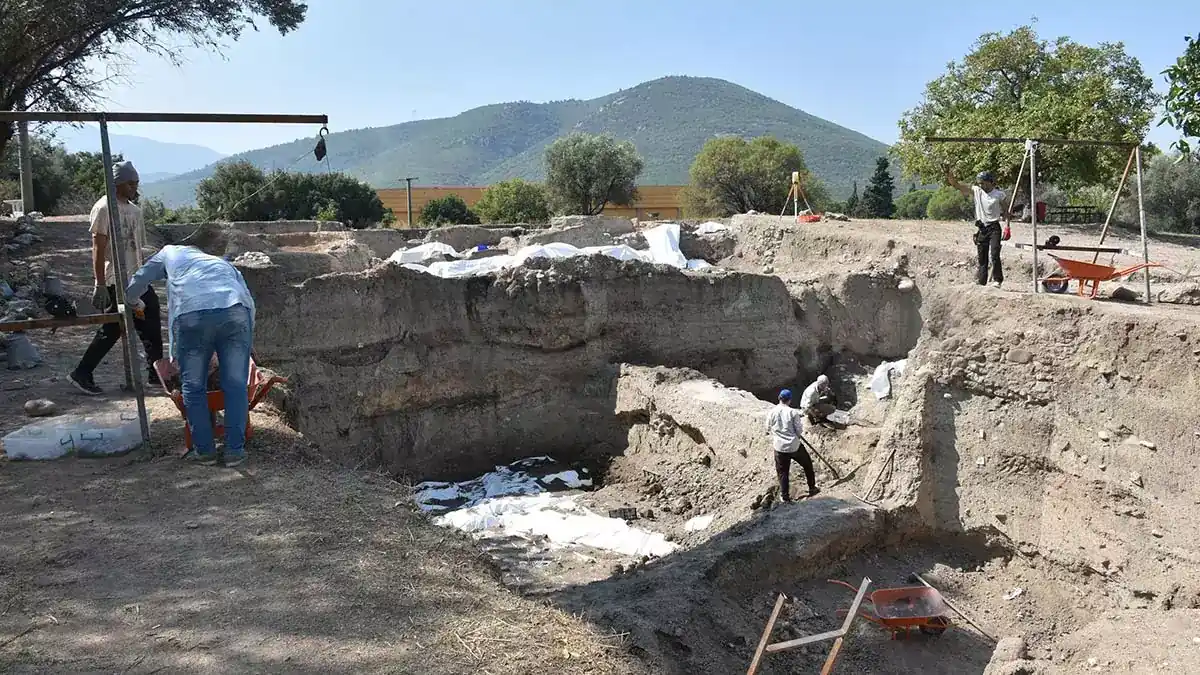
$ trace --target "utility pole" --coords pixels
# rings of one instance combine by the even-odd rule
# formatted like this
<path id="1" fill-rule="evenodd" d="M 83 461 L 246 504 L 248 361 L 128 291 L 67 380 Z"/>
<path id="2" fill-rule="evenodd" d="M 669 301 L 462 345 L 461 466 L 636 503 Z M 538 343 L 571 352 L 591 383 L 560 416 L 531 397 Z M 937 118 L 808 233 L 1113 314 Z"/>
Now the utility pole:
<path id="1" fill-rule="evenodd" d="M 408 228 L 412 229 L 412 195 L 411 193 L 412 181 L 417 180 L 417 177 L 407 177 L 403 179 L 406 183 L 407 214 L 408 224 Z"/>
<path id="2" fill-rule="evenodd" d="M 32 166 L 31 143 L 27 122 L 17 122 L 19 159 L 20 189 L 23 212 L 29 214 L 35 210 L 33 186 L 33 175 Z"/>

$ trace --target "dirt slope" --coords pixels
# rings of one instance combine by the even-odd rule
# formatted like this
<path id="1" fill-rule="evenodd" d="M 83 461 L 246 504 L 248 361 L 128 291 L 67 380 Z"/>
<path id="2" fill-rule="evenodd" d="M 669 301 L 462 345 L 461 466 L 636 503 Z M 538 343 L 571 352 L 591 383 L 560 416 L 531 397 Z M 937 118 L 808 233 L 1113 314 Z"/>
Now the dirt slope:
<path id="1" fill-rule="evenodd" d="M 516 597 L 498 583 L 498 575 L 470 544 L 411 511 L 407 489 L 376 475 L 335 470 L 313 459 L 308 442 L 283 425 L 271 408 L 252 415 L 258 434 L 249 447 L 251 460 L 242 471 L 191 466 L 162 454 L 182 448 L 182 421 L 165 397 L 150 398 L 153 445 L 150 454 L 115 459 L 22 463 L 0 460 L 0 671 L 12 673 L 155 672 L 198 673 L 270 672 L 575 673 L 640 673 L 642 666 L 625 651 L 622 640 L 540 602 Z M 63 380 L 92 335 L 86 328 L 29 334 L 47 361 L 34 370 L 7 372 L 0 396 L 0 434 L 28 422 L 19 409 L 25 400 L 46 395 L 69 412 L 133 406 L 118 391 L 93 399 L 74 393 Z M 89 291 L 85 226 L 78 223 L 41 224 L 44 242 L 30 249 L 25 259 L 45 262 L 79 299 Z M 115 390 L 120 378 L 120 357 L 113 351 L 97 375 L 98 383 Z"/>

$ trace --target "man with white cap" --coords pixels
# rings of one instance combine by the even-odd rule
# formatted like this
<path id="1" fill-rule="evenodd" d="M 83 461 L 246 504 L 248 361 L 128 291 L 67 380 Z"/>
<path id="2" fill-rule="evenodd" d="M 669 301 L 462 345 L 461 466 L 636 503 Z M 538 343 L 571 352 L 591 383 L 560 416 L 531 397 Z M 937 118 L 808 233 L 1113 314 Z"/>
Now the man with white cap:
<path id="1" fill-rule="evenodd" d="M 130 274 L 140 268 L 143 262 L 142 252 L 146 238 L 142 211 L 136 203 L 138 197 L 139 175 L 131 162 L 122 161 L 114 164 L 112 168 L 116 188 L 117 204 L 123 238 L 121 253 L 124 272 Z M 106 195 L 96 202 L 90 213 L 90 230 L 92 237 L 92 269 L 94 280 L 92 304 L 97 310 L 104 312 L 117 312 L 116 271 L 111 258 L 109 202 Z M 103 390 L 94 383 L 94 370 L 121 337 L 120 324 L 108 323 L 101 326 L 74 371 L 67 378 L 83 393 L 91 395 L 103 394 Z M 157 381 L 152 370 L 152 364 L 163 356 L 159 300 L 153 288 L 147 288 L 141 299 L 144 309 L 143 316 L 134 320 L 135 328 L 142 342 L 149 372 L 148 381 L 152 384 Z"/>
<path id="2" fill-rule="evenodd" d="M 806 387 L 802 393 L 799 407 L 810 422 L 815 424 L 824 422 L 827 416 L 836 410 L 835 400 L 829 382 L 829 378 L 822 373 L 814 382 Z"/>

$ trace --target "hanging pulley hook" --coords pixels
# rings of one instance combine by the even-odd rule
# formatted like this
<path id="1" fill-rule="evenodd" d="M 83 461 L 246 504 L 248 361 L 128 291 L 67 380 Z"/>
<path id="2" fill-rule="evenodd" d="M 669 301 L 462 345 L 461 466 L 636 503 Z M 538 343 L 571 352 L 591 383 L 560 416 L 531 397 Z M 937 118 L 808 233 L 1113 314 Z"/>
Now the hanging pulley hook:
<path id="1" fill-rule="evenodd" d="M 314 149 L 314 154 L 316 161 L 320 162 L 324 159 L 327 153 L 326 146 L 326 142 L 325 138 L 329 133 L 327 126 L 322 126 L 318 133 L 318 140 Z"/>

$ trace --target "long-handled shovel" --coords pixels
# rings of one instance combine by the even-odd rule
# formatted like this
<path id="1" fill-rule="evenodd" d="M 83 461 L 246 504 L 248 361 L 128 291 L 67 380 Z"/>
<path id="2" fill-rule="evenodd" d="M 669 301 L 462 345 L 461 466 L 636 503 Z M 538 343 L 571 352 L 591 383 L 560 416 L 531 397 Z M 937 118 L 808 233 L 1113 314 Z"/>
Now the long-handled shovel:
<path id="1" fill-rule="evenodd" d="M 840 474 L 835 467 L 824 458 L 807 439 L 800 435 L 799 438 L 800 440 L 812 454 L 816 456 L 828 469 L 832 474 L 835 480 L 840 480 L 841 478 Z"/>

